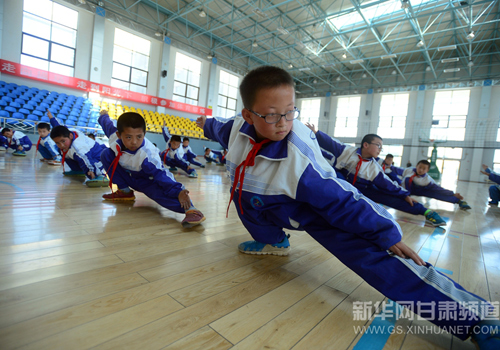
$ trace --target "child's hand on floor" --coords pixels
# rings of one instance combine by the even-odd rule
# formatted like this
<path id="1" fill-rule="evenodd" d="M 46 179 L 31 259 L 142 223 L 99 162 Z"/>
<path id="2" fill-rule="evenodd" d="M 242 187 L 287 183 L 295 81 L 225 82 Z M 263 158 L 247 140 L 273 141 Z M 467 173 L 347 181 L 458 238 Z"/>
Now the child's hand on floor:
<path id="1" fill-rule="evenodd" d="M 92 179 L 96 178 L 95 177 L 95 174 L 91 171 L 90 170 L 87 174 L 89 178 L 90 177 Z"/>
<path id="2" fill-rule="evenodd" d="M 181 205 L 181 206 L 184 210 L 188 210 L 191 206 L 191 201 L 189 195 L 189 191 L 185 189 L 186 190 L 182 190 L 179 194 L 178 199 Z"/>
<path id="3" fill-rule="evenodd" d="M 20 145 L 16 148 L 20 151 L 24 150 L 22 149 L 24 148 Z"/>
<path id="4" fill-rule="evenodd" d="M 409 258 L 413 260 L 417 265 L 422 266 L 426 266 L 426 262 L 422 259 L 419 256 L 416 252 L 415 252 L 409 247 L 401 241 L 394 245 L 389 248 L 389 250 L 398 256 L 405 259 Z"/>
<path id="5" fill-rule="evenodd" d="M 199 116 L 201 117 L 197 118 L 196 123 L 199 128 L 203 129 L 207 118 L 205 117 L 207 116 Z"/>
<path id="6" fill-rule="evenodd" d="M 452 196 L 454 196 L 460 200 L 462 200 L 465 198 L 459 194 L 461 193 L 456 193 Z"/>

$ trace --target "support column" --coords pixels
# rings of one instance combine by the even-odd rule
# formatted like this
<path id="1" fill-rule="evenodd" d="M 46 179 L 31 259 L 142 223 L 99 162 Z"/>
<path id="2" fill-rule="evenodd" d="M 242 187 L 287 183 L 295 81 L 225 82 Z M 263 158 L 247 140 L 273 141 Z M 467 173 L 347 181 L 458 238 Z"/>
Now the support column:
<path id="1" fill-rule="evenodd" d="M 102 70 L 103 52 L 104 44 L 105 22 L 105 10 L 100 7 L 96 7 L 96 14 L 94 17 L 94 21 L 93 36 L 92 45 L 91 66 L 89 80 L 98 83 L 102 83 Z"/>
<path id="2" fill-rule="evenodd" d="M 323 102 L 323 108 L 319 110 L 323 110 L 323 114 L 318 120 L 318 124 L 317 128 L 322 131 L 326 133 L 328 133 L 329 127 L 330 129 L 331 118 L 332 116 L 330 112 L 331 106 L 331 93 L 327 91 L 326 97 Z"/>
<path id="3" fill-rule="evenodd" d="M 378 124 L 378 120 L 372 120 L 373 112 L 373 89 L 369 89 L 367 94 L 365 98 L 365 102 L 364 106 L 360 106 L 359 116 L 358 119 L 358 123 L 357 140 L 361 141 L 364 135 L 371 133 L 376 133 L 377 128 Z"/>
<path id="4" fill-rule="evenodd" d="M 487 125 L 492 91 L 491 82 L 490 80 L 484 80 L 481 92 L 480 106 L 478 115 L 478 119 L 476 123 L 476 129 L 474 139 L 474 146 L 472 160 L 471 162 L 470 181 L 482 181 L 483 177 L 480 173 L 482 163 L 486 134 Z"/>
<path id="5" fill-rule="evenodd" d="M 218 116 L 217 103 L 217 96 L 215 96 L 217 89 L 216 85 L 217 77 L 217 58 L 213 56 L 210 66 L 209 75 L 209 79 L 207 93 L 207 100 L 206 98 L 208 108 L 212 108 L 212 116 Z"/>
<path id="6" fill-rule="evenodd" d="M 169 74 L 174 74 L 174 72 L 169 72 L 169 68 L 171 51 L 171 38 L 165 36 L 164 41 L 162 48 L 162 52 L 160 68 L 160 74 L 162 74 L 165 70 L 167 74 L 164 76 L 160 75 L 160 78 L 158 82 L 158 97 L 163 98 L 167 98 L 167 94 L 168 78 Z M 159 113 L 165 113 L 167 108 L 158 106 L 157 109 Z"/>
<path id="7" fill-rule="evenodd" d="M 404 157 L 409 153 L 405 149 L 402 160 L 406 159 L 410 161 L 414 166 L 416 163 L 420 158 L 419 148 L 421 145 L 419 141 L 420 133 L 422 129 L 422 124 L 423 118 L 425 97 L 426 93 L 425 89 L 425 85 L 420 85 L 418 90 L 417 97 L 415 115 L 411 131 L 411 148 L 410 146 L 409 157 Z M 430 137 L 430 130 L 426 130 L 426 135 Z"/>

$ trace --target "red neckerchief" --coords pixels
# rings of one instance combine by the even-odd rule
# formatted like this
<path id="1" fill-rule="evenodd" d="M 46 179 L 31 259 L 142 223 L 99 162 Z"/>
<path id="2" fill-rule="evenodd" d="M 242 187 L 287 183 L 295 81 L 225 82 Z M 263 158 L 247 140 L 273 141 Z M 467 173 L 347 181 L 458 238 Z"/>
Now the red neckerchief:
<path id="1" fill-rule="evenodd" d="M 165 152 L 164 155 L 163 159 L 163 163 L 167 164 L 166 163 L 166 158 L 168 153 L 170 149 L 169 147 Z"/>
<path id="2" fill-rule="evenodd" d="M 78 135 L 77 134 L 72 132 L 74 136 L 74 138 L 71 143 L 67 151 L 63 152 L 62 156 L 61 165 L 62 163 L 63 172 L 64 174 L 64 164 L 66 155 L 71 147 L 72 143 L 78 138 Z"/>
<path id="3" fill-rule="evenodd" d="M 245 175 L 245 168 L 248 166 L 253 166 L 255 163 L 255 158 L 258 152 L 264 144 L 271 142 L 268 138 L 258 143 L 257 143 L 251 139 L 248 139 L 253 146 L 249 152 L 246 159 L 242 163 L 236 167 L 234 180 L 232 188 L 231 195 L 227 210 L 226 217 L 228 217 L 228 213 L 231 202 L 233 199 L 237 184 L 240 183 L 239 190 L 239 197 L 238 201 L 242 215 L 243 213 L 244 215 L 241 203 L 242 191 L 243 184 Z M 240 168 L 243 167 L 240 178 Z"/>
<path id="4" fill-rule="evenodd" d="M 37 153 L 39 149 L 39 147 L 41 140 L 41 136 L 40 136 L 36 146 L 36 149 L 34 157 L 36 157 Z"/>
<path id="5" fill-rule="evenodd" d="M 385 173 L 386 166 L 386 163 L 384 162 L 383 161 L 382 167 Z"/>
<path id="6" fill-rule="evenodd" d="M 409 179 L 409 187 L 410 189 L 413 181 L 413 180 L 417 175 L 415 172 Z"/>
<path id="7" fill-rule="evenodd" d="M 9 140 L 8 148 L 9 147 L 10 148 L 12 140 L 13 140 L 13 137 L 15 132 L 14 130 L 12 136 Z"/>
<path id="8" fill-rule="evenodd" d="M 114 195 L 114 193 L 112 187 L 112 179 L 117 166 L 119 163 L 120 157 L 121 157 L 123 153 L 121 150 L 120 146 L 117 144 L 116 145 L 117 155 L 110 165 L 110 166 L 107 171 L 107 174 L 110 174 L 110 170 L 112 167 L 111 176 L 109 176 L 110 180 L 109 182 L 109 186 L 112 192 L 112 195 Z"/>
<path id="9" fill-rule="evenodd" d="M 359 158 L 359 160 L 356 166 L 356 169 L 352 184 L 354 185 L 356 183 L 358 174 L 361 166 L 363 162 L 370 162 L 371 160 L 372 159 L 367 160 L 362 158 L 361 155 L 357 154 Z"/>

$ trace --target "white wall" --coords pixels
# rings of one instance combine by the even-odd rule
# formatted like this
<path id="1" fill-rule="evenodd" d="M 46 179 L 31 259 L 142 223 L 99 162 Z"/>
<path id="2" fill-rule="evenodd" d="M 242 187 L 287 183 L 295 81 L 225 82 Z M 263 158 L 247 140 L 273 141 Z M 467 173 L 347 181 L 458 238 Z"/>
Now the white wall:
<path id="1" fill-rule="evenodd" d="M 479 170 L 472 165 L 474 157 L 481 157 L 481 163 L 492 165 L 495 148 L 500 149 L 500 142 L 496 142 L 500 119 L 500 85 L 491 87 L 477 87 L 467 88 L 471 91 L 467 119 L 465 141 L 449 141 L 443 144 L 443 147 L 459 147 L 463 149 L 459 175 L 459 180 L 474 181 L 483 180 L 477 175 Z M 396 144 L 405 146 L 402 158 L 403 166 L 409 161 L 415 164 L 418 160 L 427 158 L 429 144 L 417 143 L 417 159 L 409 159 L 412 146 L 412 139 L 415 127 L 418 135 L 420 131 L 429 132 L 431 127 L 433 106 L 436 92 L 451 89 L 425 90 L 424 95 L 423 106 L 417 106 L 417 100 L 418 94 L 423 92 L 409 91 L 409 102 L 406 123 L 406 131 L 404 139 L 385 139 L 383 144 Z M 374 93 L 371 105 L 369 95 L 361 95 L 361 101 L 358 120 L 358 134 L 356 138 L 338 138 L 344 142 L 354 142 L 359 145 L 363 136 L 368 133 L 377 133 L 380 105 L 382 93 Z M 333 96 L 322 100 L 330 100 L 330 106 L 325 107 L 329 112 L 327 118 L 323 116 L 323 106 L 320 115 L 319 129 L 333 136 L 334 132 L 338 99 L 346 96 Z M 481 97 L 488 94 L 487 88 L 492 90 L 489 105 L 481 105 Z M 423 114 L 421 120 L 415 120 L 418 107 L 422 108 Z M 485 123 L 480 118 L 481 108 L 487 110 Z M 478 148 L 475 142 L 479 139 L 484 142 L 484 146 Z M 300 98 L 295 104 L 300 105 Z M 369 114 L 365 115 L 368 109 Z"/>

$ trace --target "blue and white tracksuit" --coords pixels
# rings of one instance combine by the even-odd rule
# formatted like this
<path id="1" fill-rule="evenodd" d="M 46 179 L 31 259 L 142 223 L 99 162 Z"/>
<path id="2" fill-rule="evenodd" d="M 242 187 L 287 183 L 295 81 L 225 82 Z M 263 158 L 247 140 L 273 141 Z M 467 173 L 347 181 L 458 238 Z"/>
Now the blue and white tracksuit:
<path id="1" fill-rule="evenodd" d="M 225 151 L 211 150 L 211 153 L 215 155 L 218 159 L 218 162 L 222 164 L 226 164 L 226 160 L 224 155 L 223 152 Z"/>
<path id="2" fill-rule="evenodd" d="M 435 182 L 427 173 L 422 176 L 417 175 L 416 168 L 406 168 L 403 173 L 402 187 L 410 191 L 411 195 L 422 196 L 432 198 L 443 201 L 458 204 L 460 201 L 460 199 L 454 196 L 454 192 L 450 190 L 445 189 L 435 183 Z M 411 187 L 410 184 L 410 179 L 412 179 L 411 182 Z"/>
<path id="3" fill-rule="evenodd" d="M 183 144 L 182 147 L 184 154 L 184 159 L 190 163 L 190 164 L 201 167 L 200 166 L 204 165 L 196 160 L 197 155 L 194 153 L 189 145 L 186 148 Z"/>
<path id="4" fill-rule="evenodd" d="M 318 144 L 310 130 L 296 119 L 291 130 L 283 141 L 267 143 L 257 154 L 254 166 L 247 168 L 242 190 L 242 214 L 237 200 L 239 189 L 235 194 L 234 202 L 241 221 L 256 241 L 274 245 L 286 238 L 283 228 L 306 231 L 316 240 L 371 285 L 392 300 L 411 303 L 424 302 L 445 302 L 453 304 L 459 312 L 481 319 L 485 317 L 488 308 L 483 306 L 476 312 L 460 304 L 465 301 L 480 302 L 484 299 L 466 291 L 459 285 L 430 266 L 418 266 L 410 259 L 403 259 L 390 253 L 387 249 L 401 240 L 402 230 L 387 211 L 361 194 L 349 183 L 337 179 L 331 166 L 324 159 Z M 238 116 L 224 123 L 211 118 L 206 120 L 204 131 L 207 137 L 217 141 L 228 150 L 226 167 L 234 181 L 236 167 L 244 161 L 252 147 L 251 141 L 257 138 L 254 127 Z M 441 327 L 454 325 L 473 326 L 480 320 L 439 320 L 437 316 L 431 321 Z M 464 340 L 469 334 L 454 334 Z"/>
<path id="5" fill-rule="evenodd" d="M 55 143 L 50 137 L 50 135 L 45 136 L 44 138 L 40 137 L 39 142 L 37 146 L 38 150 L 44 159 L 51 160 L 61 161 L 61 155 L 59 154 L 59 150 Z"/>
<path id="6" fill-rule="evenodd" d="M 8 141 L 6 137 L 2 135 L 1 134 L 1 130 L 4 128 L 0 128 L 0 147 L 7 149 L 8 149 Z"/>
<path id="7" fill-rule="evenodd" d="M 16 151 L 18 151 L 18 147 L 22 145 L 23 151 L 28 151 L 32 148 L 32 143 L 30 139 L 23 133 L 19 131 L 12 130 L 13 134 L 11 139 L 7 139 L 7 143 L 8 147 Z"/>
<path id="8" fill-rule="evenodd" d="M 404 168 L 397 167 L 393 165 L 388 165 L 386 164 L 384 159 L 377 157 L 376 159 L 382 168 L 385 174 L 393 181 L 395 181 L 400 185 L 402 184 L 402 180 L 398 177 L 403 175 Z"/>
<path id="9" fill-rule="evenodd" d="M 370 158 L 363 160 L 354 185 L 359 191 L 372 200 L 390 207 L 415 215 L 424 215 L 427 209 L 421 203 L 413 203 L 412 207 L 405 199 L 411 193 L 403 188 L 396 182 L 392 181 L 384 172 L 382 168 L 374 158 Z M 340 172 L 349 183 L 353 183 L 356 173 L 356 169 L 361 156 L 361 149 L 347 145 L 339 141 L 320 131 L 315 134 L 320 147 L 333 154 L 336 159 L 335 169 Z"/>
<path id="10" fill-rule="evenodd" d="M 119 160 L 118 164 L 112 177 L 112 182 L 120 189 L 125 189 L 129 187 L 144 194 L 162 206 L 175 212 L 182 213 L 186 211 L 181 207 L 178 197 L 184 186 L 176 181 L 172 174 L 164 167 L 158 153 L 158 149 L 148 140 L 145 137 L 142 144 L 137 150 L 133 151 L 127 150 L 116 134 L 117 129 L 107 114 L 99 116 L 98 121 L 109 140 L 110 147 L 102 152 L 101 157 L 102 162 L 108 171 L 108 175 L 111 179 L 111 164 L 118 154 L 117 146 L 122 151 L 122 155 Z"/>
<path id="11" fill-rule="evenodd" d="M 82 132 L 76 129 L 68 128 L 73 134 L 73 140 L 70 147 L 64 157 L 64 163 L 70 167 L 72 171 L 81 171 L 86 175 L 88 179 L 92 179 L 86 174 L 89 172 L 93 172 L 97 177 L 105 174 L 104 168 L 100 158 L 102 151 L 106 149 L 106 146 L 98 143 L 91 139 Z M 51 127 L 55 127 L 60 125 L 56 118 L 50 118 Z M 60 149 L 59 154 L 63 155 Z"/>
<path id="12" fill-rule="evenodd" d="M 212 150 L 211 150 L 207 156 L 205 153 L 204 157 L 207 163 L 213 163 L 211 162 L 218 163 L 218 160 L 217 160 L 215 155 Z"/>
<path id="13" fill-rule="evenodd" d="M 184 151 L 182 145 L 175 150 L 171 149 L 171 145 L 169 141 L 171 137 L 168 131 L 168 127 L 163 127 L 162 131 L 165 142 L 167 143 L 168 149 L 160 153 L 160 156 L 164 163 L 170 167 L 176 167 L 180 168 L 189 174 L 190 174 L 196 171 L 193 169 L 188 169 L 190 163 L 185 159 L 184 155 Z"/>
<path id="14" fill-rule="evenodd" d="M 494 172 L 489 168 L 485 170 L 489 175 L 488 178 L 492 181 L 496 183 L 497 183 L 497 185 L 493 185 L 489 187 L 489 191 L 490 197 L 493 203 L 498 203 L 500 200 L 500 174 Z"/>

